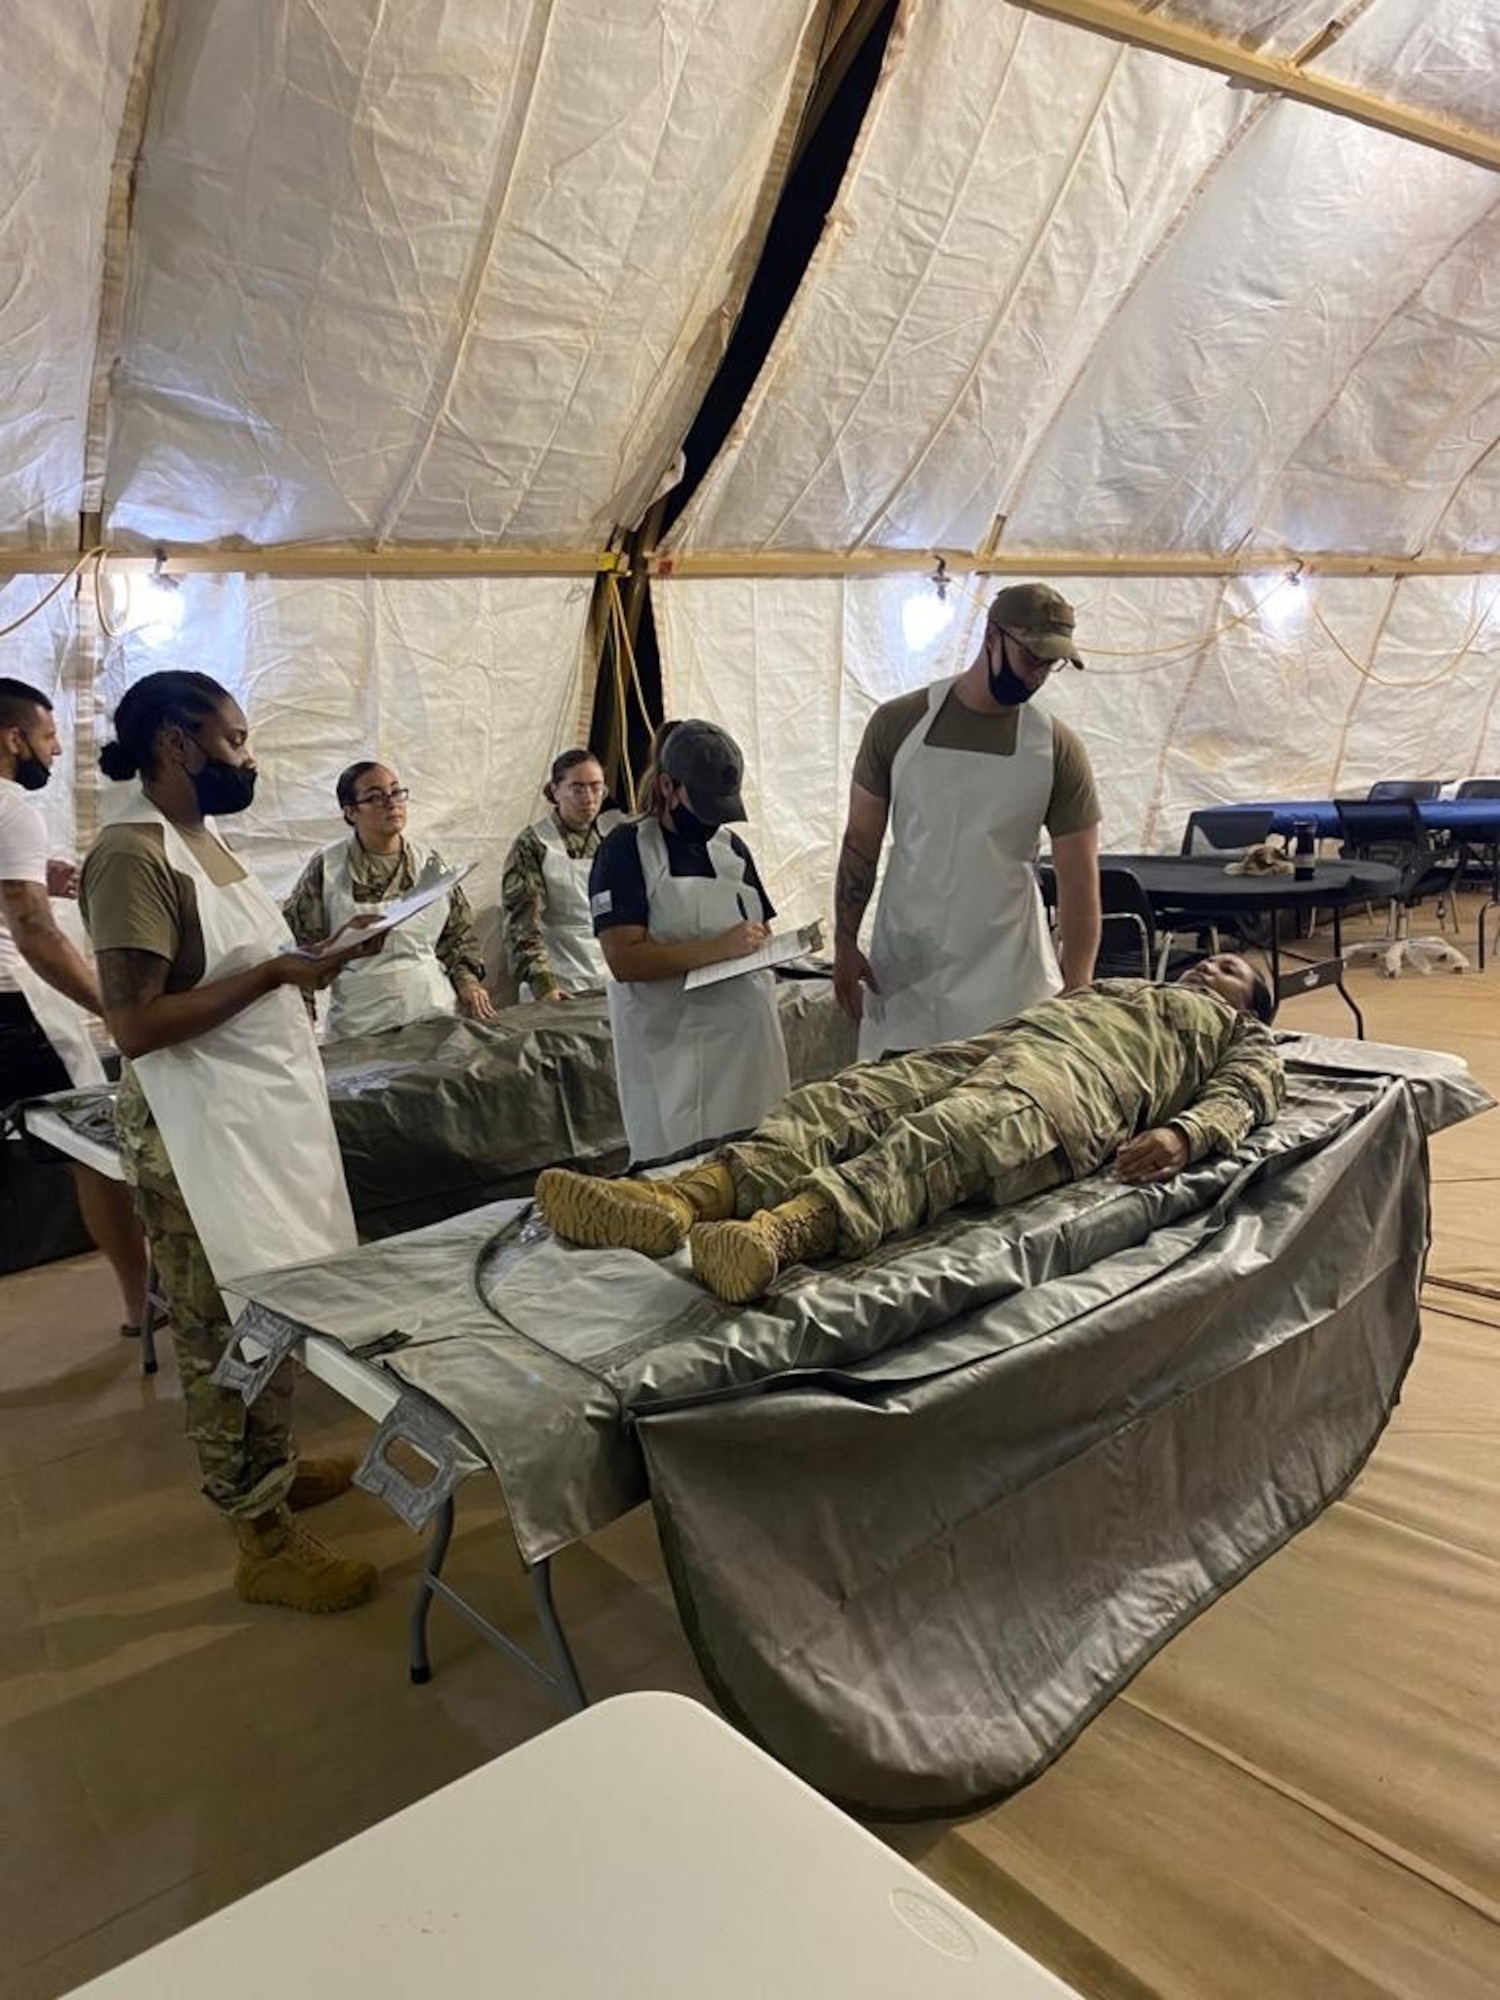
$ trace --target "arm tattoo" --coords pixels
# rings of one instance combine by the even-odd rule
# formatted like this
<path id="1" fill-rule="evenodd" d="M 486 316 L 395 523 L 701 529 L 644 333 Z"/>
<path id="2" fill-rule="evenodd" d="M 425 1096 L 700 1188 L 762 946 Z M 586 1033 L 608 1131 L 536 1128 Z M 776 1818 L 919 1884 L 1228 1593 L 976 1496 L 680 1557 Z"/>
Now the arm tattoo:
<path id="1" fill-rule="evenodd" d="M 872 858 L 860 850 L 846 833 L 842 844 L 835 882 L 835 935 L 853 940 L 857 938 L 861 921 L 874 888 L 878 866 L 878 857 Z"/>
<path id="2" fill-rule="evenodd" d="M 57 934 L 58 929 L 45 888 L 41 885 L 28 882 L 7 881 L 0 885 L 0 906 L 3 910 L 13 937 L 19 943 L 23 934 L 32 936 Z"/>
<path id="3" fill-rule="evenodd" d="M 148 1004 L 163 993 L 170 968 L 169 961 L 155 954 L 131 949 L 107 948 L 98 952 L 96 964 L 106 1014 L 112 1010 L 128 1011 Z"/>

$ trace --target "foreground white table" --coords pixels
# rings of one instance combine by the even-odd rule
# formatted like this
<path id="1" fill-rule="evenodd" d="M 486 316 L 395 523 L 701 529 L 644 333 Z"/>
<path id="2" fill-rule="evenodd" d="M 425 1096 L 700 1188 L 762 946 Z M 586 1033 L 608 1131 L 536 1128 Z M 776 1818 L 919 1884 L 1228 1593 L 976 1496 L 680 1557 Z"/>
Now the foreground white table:
<path id="1" fill-rule="evenodd" d="M 876 2000 L 1079 2000 L 1076 1994 L 696 1703 L 668 1694 L 634 1694 L 592 1708 L 80 1990 L 94 2000 L 261 2000 L 269 1993 L 382 1996 L 511 1995 L 528 2000 Z"/>

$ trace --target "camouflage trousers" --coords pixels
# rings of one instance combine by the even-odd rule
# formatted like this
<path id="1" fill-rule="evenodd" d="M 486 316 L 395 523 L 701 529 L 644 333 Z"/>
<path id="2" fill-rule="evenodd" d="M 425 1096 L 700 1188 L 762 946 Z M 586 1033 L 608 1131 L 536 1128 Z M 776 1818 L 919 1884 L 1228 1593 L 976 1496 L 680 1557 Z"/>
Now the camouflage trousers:
<path id="1" fill-rule="evenodd" d="M 752 1134 L 720 1151 L 735 1181 L 737 1212 L 742 1218 L 808 1191 L 822 1194 L 839 1213 L 838 1252 L 845 1257 L 865 1254 L 885 1239 L 909 1232 L 964 1203 L 982 1200 L 1003 1206 L 1068 1181 L 1073 1176 L 1053 1123 L 1027 1095 L 1005 1084 L 1003 1063 L 980 1037 L 852 1068 L 790 1092 Z"/>
<path id="2" fill-rule="evenodd" d="M 144 1161 L 133 1159 L 129 1144 L 121 1150 L 170 1320 L 184 1401 L 187 1432 L 198 1454 L 204 1495 L 229 1518 L 255 1519 L 283 1503 L 295 1473 L 296 1450 L 292 1431 L 293 1365 L 285 1362 L 248 1409 L 238 1394 L 215 1386 L 209 1379 L 231 1334 L 219 1290 L 153 1125 Z"/>

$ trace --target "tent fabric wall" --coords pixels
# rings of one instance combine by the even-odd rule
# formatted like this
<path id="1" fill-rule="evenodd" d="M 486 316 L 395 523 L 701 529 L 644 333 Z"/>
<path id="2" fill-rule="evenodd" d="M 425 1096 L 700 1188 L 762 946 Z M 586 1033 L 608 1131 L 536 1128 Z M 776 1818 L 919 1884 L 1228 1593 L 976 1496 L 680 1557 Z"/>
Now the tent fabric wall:
<path id="1" fill-rule="evenodd" d="M 68 545 L 77 533 L 84 467 L 85 437 L 103 274 L 107 184 L 143 0 L 44 0 L 44 4 L 6 7 L 0 89 L 0 350 L 8 387 L 0 411 L 0 549 Z"/>
<path id="2" fill-rule="evenodd" d="M 575 0 L 375 8 L 366 0 L 218 0 L 169 14 L 136 181 L 124 343 L 113 386 L 104 520 L 113 539 L 280 542 L 360 540 L 598 548 L 643 508 L 679 446 L 726 337 L 769 211 L 767 180 L 808 83 L 816 0 L 763 0 L 749 35 L 734 0 L 673 0 L 626 10 Z"/>
<path id="3" fill-rule="evenodd" d="M 377 755 L 395 765 L 411 791 L 410 826 L 413 837 L 437 847 L 449 863 L 476 863 L 467 891 L 478 908 L 494 908 L 505 854 L 514 835 L 544 808 L 539 791 L 554 755 L 581 735 L 589 689 L 581 662 L 590 591 L 588 582 L 546 579 L 291 581 L 258 577 L 193 575 L 182 581 L 183 623 L 175 639 L 137 633 L 110 646 L 97 687 L 96 739 L 108 735 L 108 718 L 129 684 L 167 666 L 206 669 L 227 686 L 246 710 L 261 776 L 253 809 L 224 827 L 232 843 L 274 893 L 285 892 L 310 854 L 344 830 L 333 792 L 337 772 L 359 757 Z M 94 775 L 104 818 L 127 790 Z"/>
<path id="4" fill-rule="evenodd" d="M 670 538 L 680 552 L 936 547 L 1017 550 L 1238 553 L 1247 548 L 1408 552 L 1500 549 L 1500 292 L 1495 175 L 1473 164 L 1298 103 L 1226 87 L 1224 78 L 987 0 L 906 6 L 831 222 L 734 435 Z M 1494 98 L 1478 83 L 1500 64 L 1500 20 L 1491 9 L 1372 0 L 1321 60 L 1326 71 L 1370 86 L 1441 112 L 1467 112 L 1495 130 Z M 1252 42 L 1310 34 L 1308 9 L 1225 4 L 1172 12 Z"/>
<path id="5" fill-rule="evenodd" d="M 1055 579 L 1076 607 L 1086 673 L 1058 673 L 1039 700 L 1082 732 L 1101 786 L 1104 844 L 1123 850 L 1177 847 L 1188 812 L 1206 804 L 1361 792 L 1380 777 L 1427 775 L 1451 780 L 1500 769 L 1500 578 L 1314 579 L 1294 585 L 1275 573 L 1227 580 Z M 994 578 L 956 577 L 949 590 L 958 614 L 946 634 L 923 649 L 907 643 L 903 609 L 933 590 L 923 576 L 854 579 L 656 579 L 652 590 L 670 715 L 705 714 L 731 730 L 746 752 L 749 835 L 779 908 L 798 921 L 827 912 L 852 763 L 864 722 L 878 701 L 958 671 L 975 655 Z"/>

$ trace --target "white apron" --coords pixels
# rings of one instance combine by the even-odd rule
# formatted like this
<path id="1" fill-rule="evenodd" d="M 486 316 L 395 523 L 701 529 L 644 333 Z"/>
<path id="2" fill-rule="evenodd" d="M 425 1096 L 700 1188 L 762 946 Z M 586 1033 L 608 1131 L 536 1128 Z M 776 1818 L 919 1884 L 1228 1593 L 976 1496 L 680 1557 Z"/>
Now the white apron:
<path id="1" fill-rule="evenodd" d="M 450 915 L 450 899 L 445 896 L 389 933 L 378 956 L 353 962 L 340 973 L 331 988 L 326 1033 L 332 1039 L 376 1033 L 434 1016 L 456 1012 L 455 990 L 436 955 L 436 946 Z M 323 850 L 324 909 L 330 937 L 353 917 L 383 915 L 389 902 L 357 902 L 353 894 L 350 839 Z M 440 872 L 428 851 L 407 842 L 407 851 L 416 869 L 415 889 Z"/>
<path id="2" fill-rule="evenodd" d="M 540 928 L 549 963 L 560 990 L 571 995 L 605 987 L 609 973 L 593 928 L 588 889 L 592 855 L 574 857 L 568 853 L 564 834 L 554 814 L 535 822 L 532 830 L 542 842 L 545 901 Z M 601 838 L 621 821 L 621 814 L 609 813 L 600 816 L 595 825 Z M 535 998 L 527 986 L 524 997 Z"/>
<path id="3" fill-rule="evenodd" d="M 906 736 L 891 770 L 892 846 L 878 904 L 869 957 L 880 992 L 866 992 L 859 1043 L 861 1060 L 970 1037 L 1058 992 L 1062 983 L 1033 867 L 1054 778 L 1051 718 L 1028 704 L 1020 709 L 1015 754 L 1007 759 L 977 752 L 931 748 L 926 741 L 953 681 L 930 688 L 926 717 Z"/>
<path id="4" fill-rule="evenodd" d="M 357 1237 L 317 1046 L 301 993 L 281 986 L 215 1030 L 135 1059 L 133 1068 L 161 1133 L 180 1190 L 217 1282 L 226 1286 L 238 1277 L 286 1264 L 323 1259 L 356 1247 Z M 163 825 L 169 866 L 195 882 L 205 956 L 204 983 L 231 975 L 293 946 L 279 906 L 251 875 L 226 888 L 213 884 L 187 843 L 142 793 L 137 795 L 120 818 Z"/>
<path id="5" fill-rule="evenodd" d="M 789 1088 L 790 1080 L 772 973 L 762 970 L 688 992 L 681 976 L 656 981 L 610 982 L 607 990 L 619 1095 L 632 1162 L 649 1162 L 750 1129 Z M 744 865 L 725 830 L 716 831 L 707 848 L 716 874 L 711 878 L 671 876 L 663 832 L 653 819 L 641 820 L 636 833 L 648 900 L 648 934 L 657 943 L 683 942 L 722 934 L 748 914 L 761 919 L 765 905 L 746 881 Z"/>
<path id="6" fill-rule="evenodd" d="M 90 1016 L 83 1008 L 41 978 L 18 952 L 14 971 L 16 982 L 33 1015 L 69 1075 L 74 1089 L 103 1084 L 106 1080 L 100 1057 L 89 1030 Z M 52 911 L 58 927 L 86 957 L 89 949 L 76 904 L 66 899 L 52 899 Z"/>

